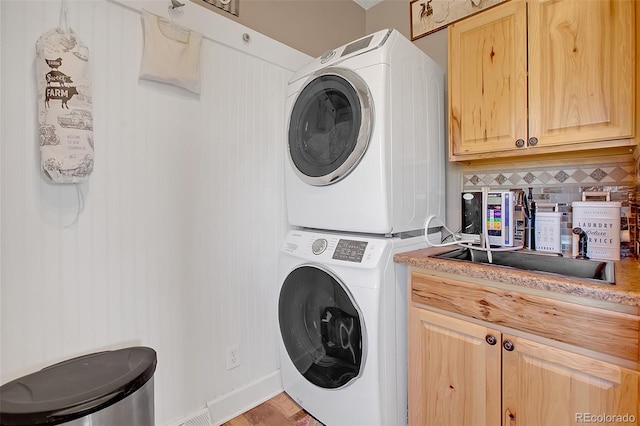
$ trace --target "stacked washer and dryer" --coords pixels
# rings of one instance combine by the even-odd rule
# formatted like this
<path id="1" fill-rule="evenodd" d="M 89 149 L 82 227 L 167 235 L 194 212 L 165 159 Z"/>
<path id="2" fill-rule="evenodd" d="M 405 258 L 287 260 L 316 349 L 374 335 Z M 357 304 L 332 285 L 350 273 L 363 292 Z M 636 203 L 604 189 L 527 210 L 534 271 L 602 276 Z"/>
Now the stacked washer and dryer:
<path id="1" fill-rule="evenodd" d="M 444 72 L 435 62 L 395 30 L 382 30 L 326 53 L 295 73 L 289 83 L 287 96 L 288 136 L 285 164 L 285 185 L 288 219 L 291 229 L 286 237 L 279 259 L 280 294 L 278 311 L 281 336 L 281 371 L 284 390 L 308 412 L 326 425 L 405 425 L 407 421 L 407 269 L 393 262 L 393 254 L 425 247 L 424 222 L 428 215 L 444 216 Z"/>

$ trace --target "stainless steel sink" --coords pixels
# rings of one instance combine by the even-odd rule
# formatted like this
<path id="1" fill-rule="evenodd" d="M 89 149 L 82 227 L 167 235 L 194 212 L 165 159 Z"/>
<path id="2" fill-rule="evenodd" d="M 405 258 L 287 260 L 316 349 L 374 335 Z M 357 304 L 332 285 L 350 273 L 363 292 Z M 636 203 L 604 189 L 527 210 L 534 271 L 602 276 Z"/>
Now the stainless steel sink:
<path id="1" fill-rule="evenodd" d="M 551 254 L 521 251 L 507 252 L 492 252 L 492 264 L 524 270 L 552 273 L 571 277 L 597 280 L 603 283 L 615 284 L 613 261 L 591 260 L 583 260 L 563 257 Z M 463 261 L 489 264 L 488 256 L 486 252 L 460 247 L 433 257 Z"/>

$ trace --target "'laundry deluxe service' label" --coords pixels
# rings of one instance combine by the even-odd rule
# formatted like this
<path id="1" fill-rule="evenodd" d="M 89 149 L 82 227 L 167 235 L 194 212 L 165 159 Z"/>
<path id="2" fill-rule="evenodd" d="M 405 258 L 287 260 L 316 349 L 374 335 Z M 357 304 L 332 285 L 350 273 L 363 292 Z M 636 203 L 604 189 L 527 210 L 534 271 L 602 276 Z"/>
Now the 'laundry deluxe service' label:
<path id="1" fill-rule="evenodd" d="M 573 228 L 579 227 L 583 229 L 588 236 L 588 246 L 587 255 L 591 258 L 597 259 L 620 260 L 620 216 L 621 202 L 572 202 L 573 212 Z M 578 237 L 574 235 L 573 248 L 574 254 L 578 252 Z"/>

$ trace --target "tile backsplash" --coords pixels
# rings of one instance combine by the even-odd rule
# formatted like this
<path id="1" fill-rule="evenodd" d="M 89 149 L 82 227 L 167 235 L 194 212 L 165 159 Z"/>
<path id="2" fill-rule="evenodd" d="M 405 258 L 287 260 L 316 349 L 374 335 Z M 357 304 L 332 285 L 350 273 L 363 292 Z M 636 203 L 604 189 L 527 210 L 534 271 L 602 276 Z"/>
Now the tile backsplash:
<path id="1" fill-rule="evenodd" d="M 622 232 L 621 256 L 638 255 L 639 235 L 638 195 L 640 186 L 640 175 L 637 171 L 640 167 L 640 159 L 637 164 L 632 160 L 605 162 L 593 160 L 592 162 L 581 162 L 547 165 L 531 164 L 524 167 L 520 164 L 516 167 L 507 165 L 484 168 L 477 166 L 467 166 L 462 168 L 462 190 L 478 190 L 485 186 L 495 190 L 525 190 L 532 189 L 536 203 L 558 204 L 558 211 L 563 212 L 561 235 L 563 243 L 563 252 L 569 255 L 572 224 L 572 213 L 571 202 L 582 201 L 582 192 L 610 192 L 611 201 L 621 201 L 621 229 L 628 232 Z"/>

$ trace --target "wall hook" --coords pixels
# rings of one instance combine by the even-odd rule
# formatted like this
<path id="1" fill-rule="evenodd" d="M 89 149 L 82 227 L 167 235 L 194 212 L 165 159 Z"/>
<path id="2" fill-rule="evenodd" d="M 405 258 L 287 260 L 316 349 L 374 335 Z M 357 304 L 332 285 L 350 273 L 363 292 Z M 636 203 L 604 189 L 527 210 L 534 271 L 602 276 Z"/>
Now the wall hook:
<path id="1" fill-rule="evenodd" d="M 175 0 L 170 0 L 171 4 L 169 7 L 171 9 L 175 9 L 183 6 L 186 4 L 179 2 L 181 1 Z"/>

